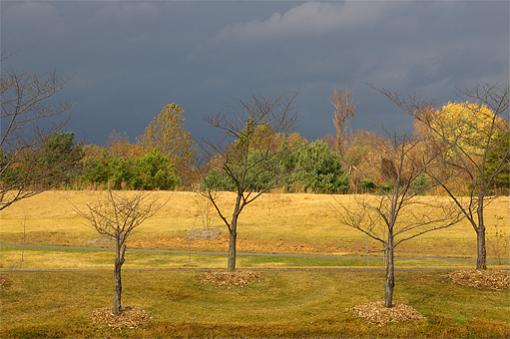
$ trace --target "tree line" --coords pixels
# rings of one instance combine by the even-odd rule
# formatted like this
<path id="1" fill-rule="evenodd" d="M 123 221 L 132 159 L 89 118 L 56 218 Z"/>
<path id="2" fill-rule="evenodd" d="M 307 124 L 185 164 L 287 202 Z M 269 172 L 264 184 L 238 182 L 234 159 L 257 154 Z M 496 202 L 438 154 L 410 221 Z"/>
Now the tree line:
<path id="1" fill-rule="evenodd" d="M 0 161 L 5 169 L 0 175 L 0 181 L 12 186 L 31 177 L 35 178 L 23 185 L 40 186 L 63 189 L 170 190 L 193 190 L 205 184 L 214 186 L 216 190 L 235 191 L 234 183 L 221 174 L 220 154 L 226 147 L 234 148 L 235 144 L 221 145 L 222 150 L 211 148 L 211 143 L 205 141 L 200 148 L 207 156 L 207 161 L 200 164 L 197 159 L 198 147 L 183 124 L 185 113 L 181 106 L 172 103 L 165 106 L 154 118 L 134 143 L 126 136 L 113 130 L 106 145 L 86 144 L 77 141 L 73 132 L 57 130 L 42 135 L 34 147 L 23 148 L 22 152 L 3 146 Z M 272 147 L 279 150 L 279 157 L 274 159 L 271 168 L 259 174 L 260 186 L 266 178 L 281 178 L 271 189 L 286 192 L 300 192 L 341 194 L 348 193 L 366 193 L 383 194 L 392 189 L 392 181 L 385 178 L 378 163 L 378 155 L 383 148 L 391 148 L 392 141 L 390 136 L 362 130 L 346 133 L 345 125 L 355 112 L 348 91 L 335 90 L 332 101 L 334 105 L 333 120 L 337 132 L 335 136 L 328 135 L 316 140 L 308 140 L 294 130 L 282 133 L 266 123 L 245 122 L 244 128 L 255 128 L 250 148 L 252 161 L 264 150 L 265 144 L 271 138 Z M 441 132 L 459 140 L 461 146 L 471 152 L 477 152 L 478 143 L 493 114 L 489 107 L 484 106 L 482 120 L 469 113 L 471 101 L 451 102 L 435 110 L 430 108 L 429 125 L 451 126 Z M 498 168 L 499 154 L 510 147 L 510 140 L 505 134 L 495 135 L 486 156 L 487 171 L 498 171 L 488 188 L 493 191 L 507 191 L 510 184 L 510 168 L 508 164 Z M 448 179 L 457 194 L 466 194 L 473 188 L 469 186 L 469 174 L 458 167 L 436 167 L 436 174 Z M 443 194 L 433 183 L 430 174 L 422 173 L 412 184 L 410 189 L 419 194 Z M 414 134 L 419 136 L 422 149 L 442 136 L 425 128 L 423 121 L 416 118 Z M 274 177 L 270 171 L 285 174 Z M 57 175 L 55 169 L 66 168 Z M 341 118 L 343 110 L 347 112 L 346 118 Z M 260 97 L 252 100 L 266 100 Z M 246 109 L 246 102 L 241 105 Z"/>

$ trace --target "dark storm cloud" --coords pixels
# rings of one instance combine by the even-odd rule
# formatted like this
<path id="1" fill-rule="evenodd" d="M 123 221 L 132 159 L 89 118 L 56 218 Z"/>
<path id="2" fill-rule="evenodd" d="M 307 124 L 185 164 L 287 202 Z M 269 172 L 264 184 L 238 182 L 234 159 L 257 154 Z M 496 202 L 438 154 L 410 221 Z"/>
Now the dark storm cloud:
<path id="1" fill-rule="evenodd" d="M 296 106 L 299 112 L 298 129 L 307 136 L 313 138 L 332 132 L 328 98 L 333 87 L 352 87 L 359 110 L 353 127 L 372 129 L 408 129 L 410 121 L 365 84 L 370 83 L 442 102 L 454 97 L 456 89 L 487 81 L 503 82 L 508 78 L 509 38 L 509 4 L 505 2 L 347 2 L 324 3 L 265 2 L 68 2 L 2 2 L 1 51 L 14 54 L 3 67 L 42 72 L 56 70 L 69 81 L 61 97 L 74 103 L 74 116 L 70 127 L 88 141 L 103 142 L 111 130 L 124 131 L 133 137 L 141 133 L 145 125 L 166 102 L 174 101 L 184 106 L 187 112 L 187 125 L 196 138 L 210 134 L 203 122 L 204 116 L 232 108 L 237 100 L 254 94 L 277 95 L 299 91 Z"/>

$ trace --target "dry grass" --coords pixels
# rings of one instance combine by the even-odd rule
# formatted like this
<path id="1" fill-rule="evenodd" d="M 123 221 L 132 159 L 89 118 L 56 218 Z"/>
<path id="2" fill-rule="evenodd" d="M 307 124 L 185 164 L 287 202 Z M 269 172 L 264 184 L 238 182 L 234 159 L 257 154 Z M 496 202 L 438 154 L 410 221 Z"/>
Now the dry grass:
<path id="1" fill-rule="evenodd" d="M 380 245 L 368 239 L 358 231 L 339 225 L 337 211 L 332 207 L 337 202 L 355 208 L 356 196 L 348 195 L 331 196 L 327 195 L 273 193 L 265 195 L 244 211 L 240 219 L 238 247 L 240 251 L 313 252 L 344 254 L 362 253 L 381 250 Z M 72 206 L 80 208 L 103 193 L 92 191 L 53 191 L 44 193 L 11 206 L 0 214 L 1 221 L 0 240 L 4 243 L 19 243 L 23 240 L 22 224 L 26 215 L 27 242 L 34 244 L 54 244 L 92 246 L 104 244 L 94 230 L 86 226 Z M 225 250 L 227 246 L 226 231 L 217 239 L 190 239 L 188 235 L 190 231 L 207 227 L 224 229 L 224 226 L 200 196 L 191 192 L 151 192 L 168 203 L 156 216 L 148 221 L 132 237 L 131 247 L 218 250 Z M 475 256 L 475 234 L 465 221 L 452 228 L 432 233 L 402 245 L 398 250 L 399 254 L 426 255 Z M 489 228 L 496 222 L 506 228 L 510 223 L 508 210 L 510 198 L 501 196 L 487 207 L 486 222 Z M 233 200 L 232 193 L 220 193 L 220 203 L 227 208 Z M 422 197 L 426 199 L 442 200 L 446 197 Z"/>

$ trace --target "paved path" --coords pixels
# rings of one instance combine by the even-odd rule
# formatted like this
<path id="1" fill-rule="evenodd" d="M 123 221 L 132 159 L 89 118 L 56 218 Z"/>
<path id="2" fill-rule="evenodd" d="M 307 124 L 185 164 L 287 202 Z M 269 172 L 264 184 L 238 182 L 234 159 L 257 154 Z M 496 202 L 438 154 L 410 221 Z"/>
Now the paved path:
<path id="1" fill-rule="evenodd" d="M 315 258 L 334 259 L 334 258 L 341 259 L 382 259 L 382 256 L 343 255 L 304 253 L 289 253 L 267 252 L 238 252 L 237 256 L 259 256 L 272 257 L 276 256 L 287 257 Z M 45 249 L 59 251 L 78 251 L 101 252 L 113 252 L 114 248 L 92 247 L 68 246 L 48 245 L 14 244 L 4 244 L 0 243 L 0 247 L 8 247 L 32 249 Z M 218 251 L 199 251 L 177 250 L 153 249 L 128 248 L 128 252 L 153 253 L 184 254 L 201 255 L 226 255 L 226 252 Z M 460 258 L 436 256 L 419 256 L 415 257 L 396 257 L 397 261 L 432 260 L 439 260 L 447 262 L 458 262 L 473 263 L 477 260 L 474 258 Z M 496 258 L 488 258 L 487 262 L 497 262 Z M 502 259 L 502 263 L 509 264 L 510 259 Z"/>
<path id="2" fill-rule="evenodd" d="M 334 267 L 336 268 L 238 268 L 238 271 L 249 270 L 247 271 L 263 272 L 286 273 L 297 273 L 301 272 L 316 273 L 331 273 L 354 272 L 384 272 L 385 268 L 354 268 L 350 267 L 342 268 Z M 103 268 L 99 269 L 95 268 L 81 268 L 79 269 L 0 269 L 0 273 L 34 273 L 51 272 L 55 273 L 62 272 L 111 272 L 111 269 L 107 268 Z M 123 272 L 127 271 L 132 272 L 195 272 L 218 271 L 225 271 L 225 268 L 141 268 L 123 268 Z M 395 271 L 400 272 L 448 271 L 457 269 L 455 268 L 443 267 L 437 268 L 427 267 L 425 268 L 395 268 Z"/>

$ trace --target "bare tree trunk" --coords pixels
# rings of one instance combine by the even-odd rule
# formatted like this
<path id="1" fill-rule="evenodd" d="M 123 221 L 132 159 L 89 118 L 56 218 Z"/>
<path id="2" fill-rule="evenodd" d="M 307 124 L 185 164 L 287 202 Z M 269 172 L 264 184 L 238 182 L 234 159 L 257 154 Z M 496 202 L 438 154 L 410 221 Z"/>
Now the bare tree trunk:
<path id="1" fill-rule="evenodd" d="M 337 127 L 336 136 L 336 150 L 339 155 L 343 155 L 343 151 L 342 132 L 342 127 Z"/>
<path id="2" fill-rule="evenodd" d="M 227 272 L 234 272 L 236 268 L 236 252 L 237 230 L 237 225 L 239 216 L 241 209 L 241 203 L 242 195 L 238 193 L 235 204 L 229 229 L 229 242 L 228 255 L 228 259 Z"/>
<path id="3" fill-rule="evenodd" d="M 236 268 L 236 250 L 237 230 L 238 212 L 236 207 L 236 209 L 233 214 L 229 236 L 228 260 L 228 264 L 227 269 L 230 272 L 234 272 Z"/>
<path id="4" fill-rule="evenodd" d="M 478 197 L 478 206 L 477 213 L 478 217 L 477 240 L 477 259 L 476 270 L 487 270 L 486 259 L 486 242 L 485 235 L 484 212 L 484 197 L 481 192 Z"/>
<path id="5" fill-rule="evenodd" d="M 385 307 L 393 307 L 393 295 L 395 282 L 394 279 L 394 251 L 393 236 L 388 234 L 388 241 L 385 253 L 386 259 L 386 273 L 385 296 Z"/>
<path id="6" fill-rule="evenodd" d="M 122 309 L 121 300 L 122 287 L 121 276 L 121 264 L 116 258 L 114 272 L 115 286 L 115 290 L 114 303 L 113 312 L 116 316 L 120 314 Z"/>
<path id="7" fill-rule="evenodd" d="M 481 225 L 480 224 L 477 233 L 477 260 L 476 269 L 479 270 L 485 270 L 487 269 L 486 260 L 486 252 L 485 231 L 485 227 Z"/>
<path id="8" fill-rule="evenodd" d="M 122 311 L 122 305 L 121 300 L 122 292 L 122 288 L 121 269 L 124 262 L 125 244 L 122 249 L 117 245 L 116 257 L 115 262 L 114 269 L 115 291 L 113 313 L 118 316 Z"/>
<path id="9" fill-rule="evenodd" d="M 230 234 L 229 240 L 228 257 L 228 265 L 227 270 L 230 272 L 234 272 L 236 268 L 236 241 L 237 235 L 236 231 L 233 230 Z"/>

